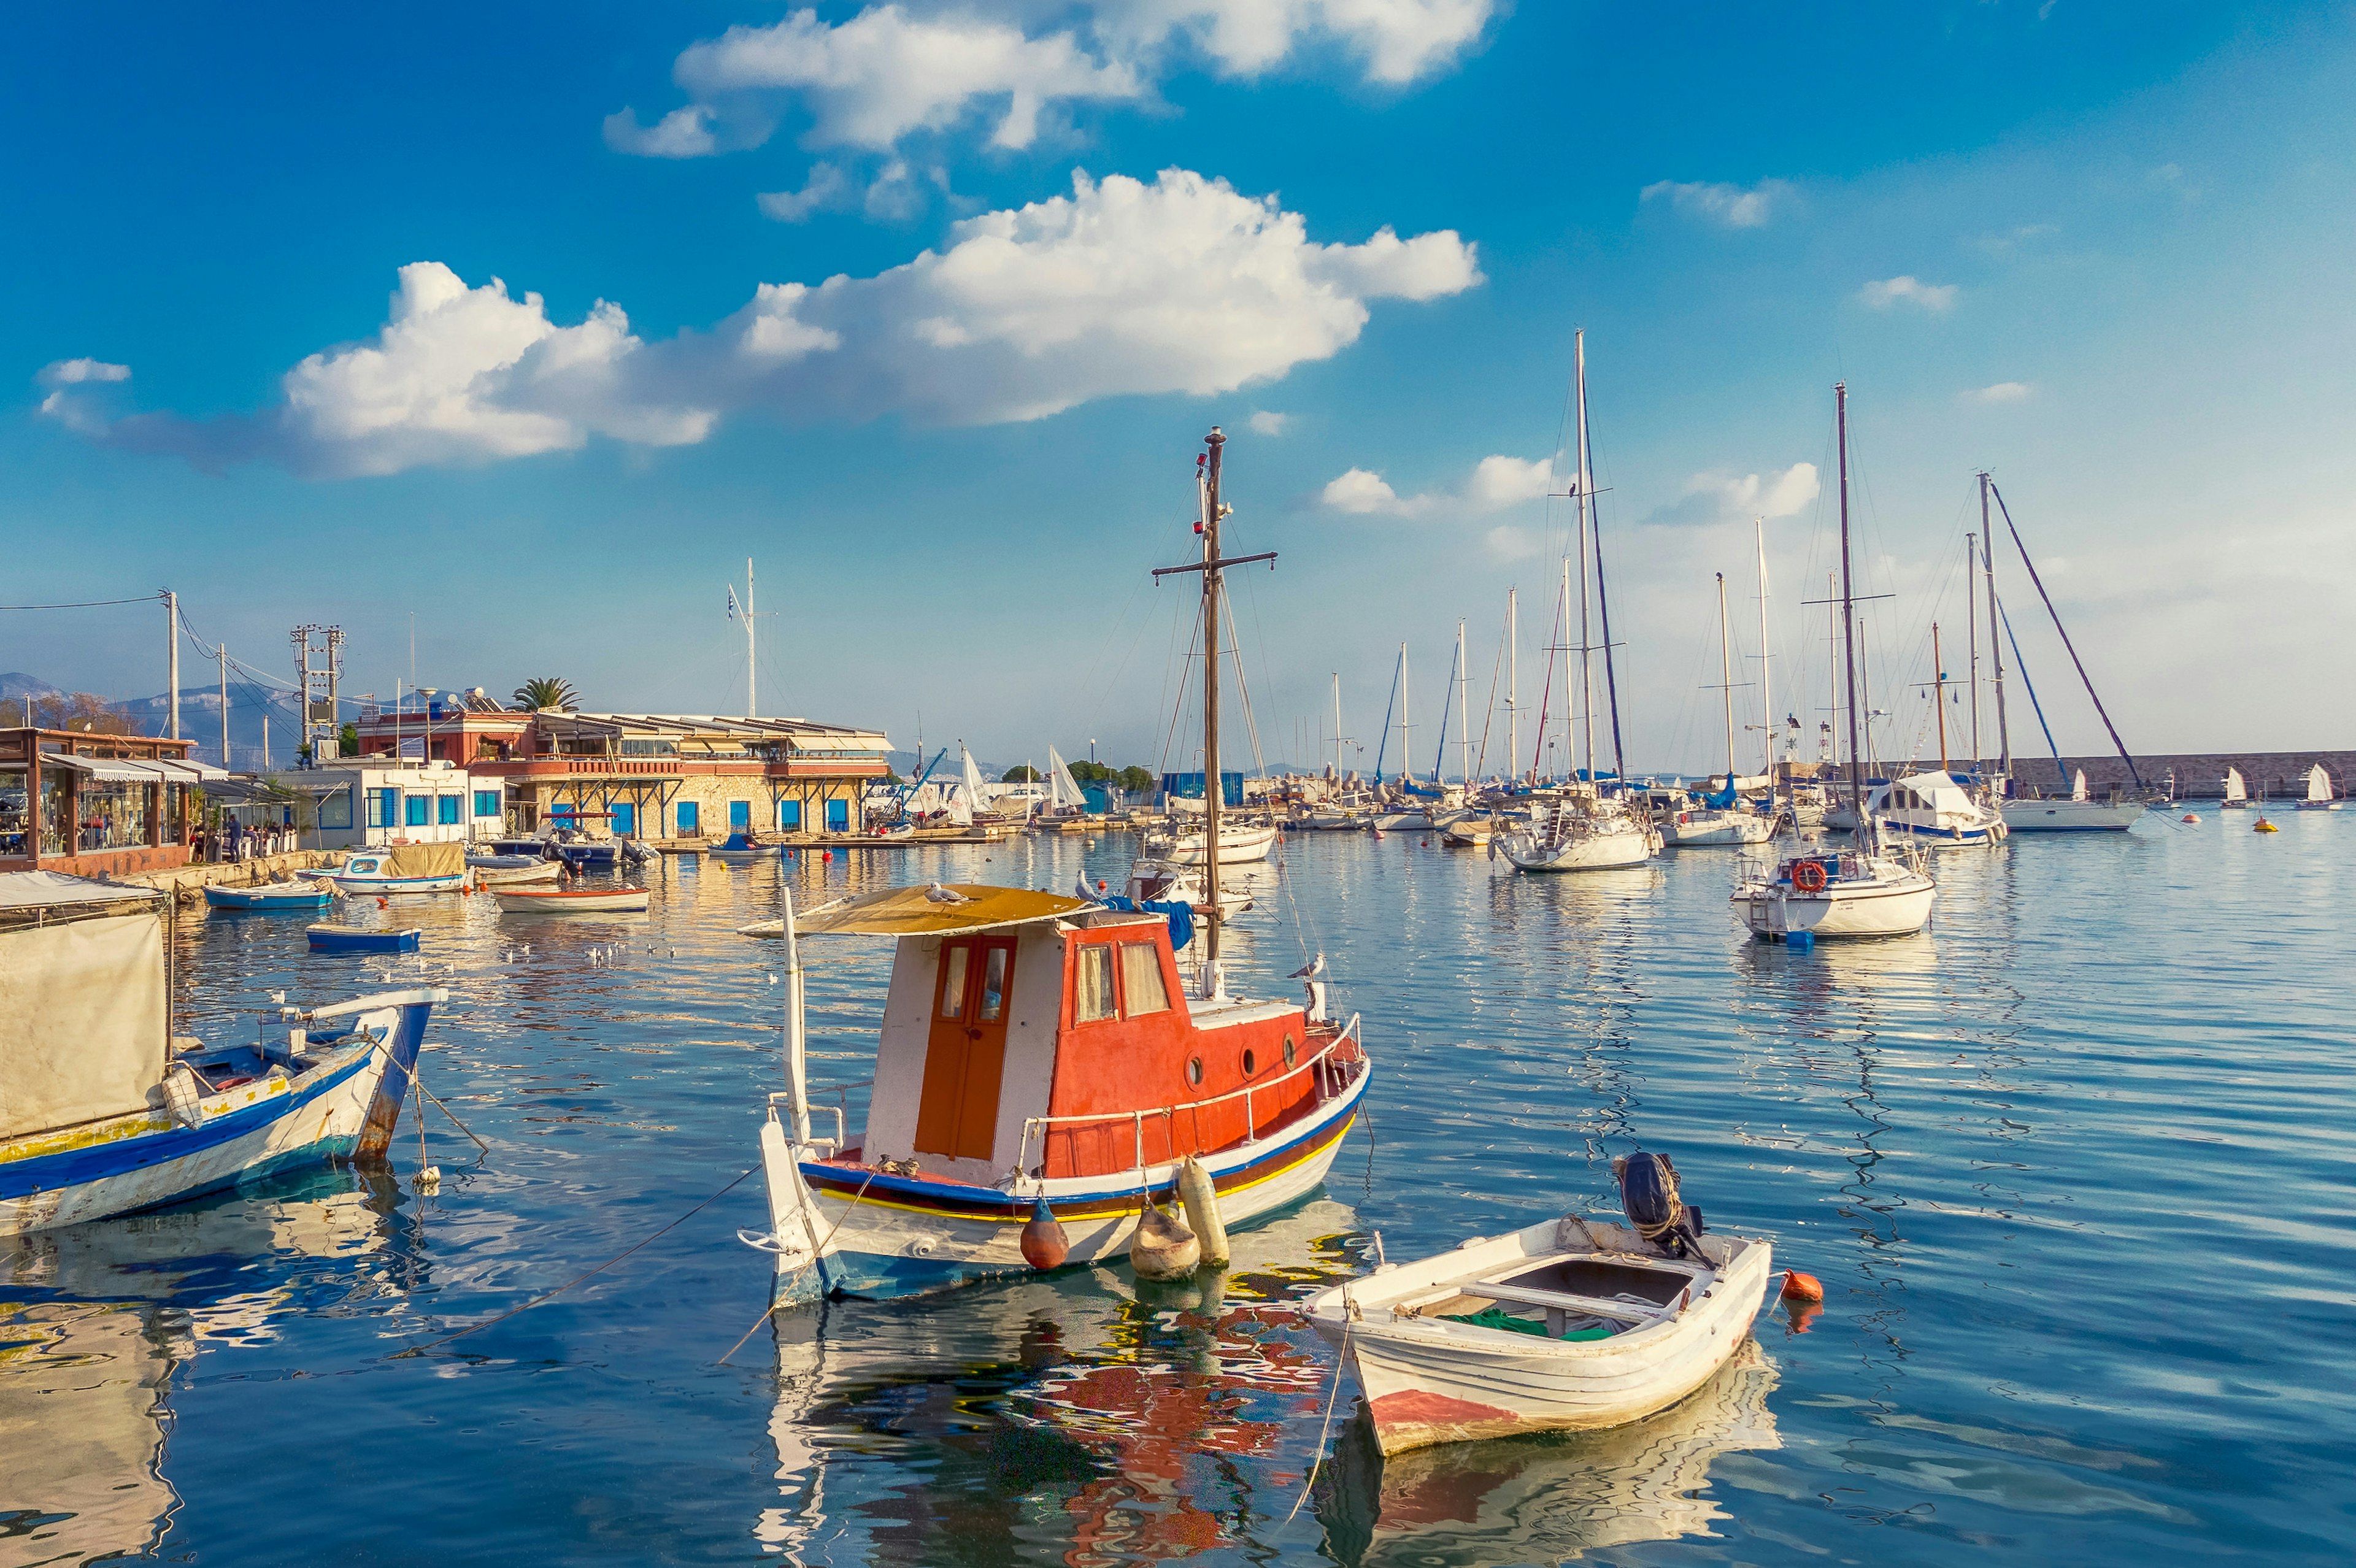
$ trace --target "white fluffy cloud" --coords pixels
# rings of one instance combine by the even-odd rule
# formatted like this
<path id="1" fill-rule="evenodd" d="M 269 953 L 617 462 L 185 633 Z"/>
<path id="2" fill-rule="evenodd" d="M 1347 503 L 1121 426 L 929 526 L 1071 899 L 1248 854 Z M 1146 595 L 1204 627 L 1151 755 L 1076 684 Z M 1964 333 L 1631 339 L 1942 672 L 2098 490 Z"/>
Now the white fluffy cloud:
<path id="1" fill-rule="evenodd" d="M 1859 300 L 1869 308 L 1886 311 L 1901 304 L 1913 305 L 1933 314 L 1943 314 L 1954 307 L 1959 293 L 1957 285 L 1927 283 L 1909 274 L 1867 283 L 1859 292 Z"/>
<path id="2" fill-rule="evenodd" d="M 1405 84 L 1444 66 L 1481 37 L 1497 0 L 1030 0 L 985 17 L 959 0 L 908 0 L 864 7 L 836 25 L 804 8 L 770 26 L 738 26 L 681 52 L 672 76 L 692 101 L 645 126 L 630 107 L 606 117 L 604 135 L 615 150 L 642 155 L 688 158 L 764 144 L 790 109 L 808 118 L 804 144 L 888 153 L 916 132 L 948 132 L 973 119 L 987 123 L 991 145 L 1022 149 L 1038 137 L 1043 115 L 1064 106 L 1143 101 L 1184 49 L 1203 54 L 1226 74 L 1253 75 L 1280 63 L 1306 42 L 1330 38 L 1357 59 L 1367 80 Z"/>
<path id="3" fill-rule="evenodd" d="M 760 285 L 748 304 L 710 330 L 649 345 L 632 334 L 621 308 L 601 301 L 575 325 L 551 323 L 538 294 L 511 298 L 499 280 L 472 289 L 440 262 L 404 267 L 387 323 L 372 341 L 311 356 L 285 375 L 284 402 L 256 417 L 199 423 L 155 414 L 108 421 L 55 367 L 60 421 L 119 445 L 178 453 L 206 466 L 259 457 L 316 475 L 385 474 L 420 465 L 481 462 L 579 447 L 593 434 L 652 447 L 701 442 L 726 411 L 760 409 L 798 421 L 858 419 L 893 413 L 933 422 L 978 423 L 1038 419 L 1094 399 L 1128 394 L 1219 394 L 1335 354 L 1356 340 L 1376 299 L 1435 300 L 1481 283 L 1474 249 L 1449 230 L 1402 240 L 1386 229 L 1360 244 L 1315 243 L 1302 217 L 1194 173 L 1169 169 L 1152 182 L 1076 176 L 1072 195 L 961 222 L 948 247 L 873 277 Z"/>
<path id="4" fill-rule="evenodd" d="M 1732 229 L 1762 228 L 1777 209 L 1789 205 L 1796 191 L 1788 182 L 1771 178 L 1747 188 L 1732 184 L 1660 181 L 1643 188 L 1640 201 L 1666 200 L 1682 215 L 1706 219 Z"/>
<path id="5" fill-rule="evenodd" d="M 1781 471 L 1735 475 L 1712 471 L 1692 475 L 1678 500 L 1656 509 L 1644 520 L 1649 525 L 1697 525 L 1762 517 L 1772 519 L 1795 515 L 1816 498 L 1822 489 L 1816 465 L 1803 462 Z"/>
<path id="6" fill-rule="evenodd" d="M 2034 389 L 2030 384 L 2016 381 L 2005 381 L 1969 390 L 1962 394 L 1965 400 L 1983 404 L 1998 404 L 2025 400 L 2032 395 Z"/>
<path id="7" fill-rule="evenodd" d="M 1249 416 L 1248 427 L 1255 433 L 1272 438 L 1283 435 L 1294 417 L 1289 414 L 1269 411 L 1256 411 Z"/>
<path id="8" fill-rule="evenodd" d="M 1385 516 L 1414 518 L 1447 512 L 1486 514 L 1545 496 L 1549 491 L 1553 464 L 1547 459 L 1526 460 L 1501 453 L 1482 458 L 1459 491 L 1433 491 L 1402 496 L 1377 473 L 1355 466 L 1327 483 L 1320 494 L 1318 504 L 1325 509 L 1355 516 Z"/>

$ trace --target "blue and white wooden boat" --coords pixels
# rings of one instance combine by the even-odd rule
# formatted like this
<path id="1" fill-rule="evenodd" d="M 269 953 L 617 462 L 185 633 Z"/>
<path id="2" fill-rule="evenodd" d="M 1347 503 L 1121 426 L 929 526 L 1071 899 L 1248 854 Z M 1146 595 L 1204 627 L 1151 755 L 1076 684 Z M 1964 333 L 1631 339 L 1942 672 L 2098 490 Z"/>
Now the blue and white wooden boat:
<path id="1" fill-rule="evenodd" d="M 383 1156 L 404 1103 L 432 1007 L 448 997 L 441 988 L 402 989 L 316 1008 L 280 1008 L 259 1039 L 212 1045 L 171 1036 L 165 929 L 169 905 L 157 892 L 38 872 L 0 874 L 0 1236 L 56 1227 L 157 1207 L 296 1163 Z"/>
<path id="2" fill-rule="evenodd" d="M 343 953 L 406 953 L 418 951 L 422 939 L 422 928 L 390 929 L 363 927 L 321 923 L 307 927 L 308 946 L 315 952 Z"/>
<path id="3" fill-rule="evenodd" d="M 1228 997 L 1213 964 L 1194 995 L 1182 983 L 1165 918 L 1025 890 L 962 885 L 886 890 L 818 911 L 798 924 L 791 911 L 773 928 L 745 928 L 786 940 L 787 1091 L 771 1095 L 761 1134 L 772 1230 L 747 1241 L 775 1254 L 774 1299 L 783 1304 L 830 1295 L 893 1299 L 1050 1267 L 1115 1261 L 1126 1253 L 1147 1200 L 1169 1205 L 1184 1159 L 1197 1157 L 1211 1178 L 1226 1226 L 1240 1230 L 1303 1199 L 1319 1188 L 1355 1116 L 1372 1072 L 1355 1019 L 1342 1025 L 1326 1019 L 1323 986 L 1312 981 L 1310 1004 Z M 896 936 L 867 1124 L 855 1140 L 833 1108 L 809 1105 L 803 1072 L 801 932 Z M 1044 1262 L 1025 1253 L 1023 1232 L 1042 1203 L 1061 1227 L 1065 1251 Z M 835 1115 L 830 1136 L 813 1136 L 812 1114 Z"/>
<path id="4" fill-rule="evenodd" d="M 448 842 L 433 844 L 412 844 L 355 851 L 330 879 L 340 891 L 348 895 L 390 896 L 457 891 L 466 885 L 468 878 L 464 844 Z"/>
<path id="5" fill-rule="evenodd" d="M 273 911 L 318 910 L 329 906 L 337 896 L 332 883 L 322 879 L 284 880 L 242 888 L 207 886 L 203 891 L 208 905 L 218 909 Z"/>
<path id="6" fill-rule="evenodd" d="M 726 840 L 707 849 L 707 854 L 724 860 L 749 861 L 777 855 L 778 850 L 761 845 L 750 833 L 739 830 L 732 833 Z"/>

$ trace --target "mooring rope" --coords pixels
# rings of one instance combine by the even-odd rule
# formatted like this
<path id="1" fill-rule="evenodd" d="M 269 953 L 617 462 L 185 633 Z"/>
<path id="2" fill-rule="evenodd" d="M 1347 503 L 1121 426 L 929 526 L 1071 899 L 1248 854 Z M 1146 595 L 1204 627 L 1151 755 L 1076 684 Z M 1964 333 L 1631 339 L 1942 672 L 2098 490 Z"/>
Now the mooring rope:
<path id="1" fill-rule="evenodd" d="M 416 1356 L 517 1316 L 577 1286 L 638 1251 L 716 1201 L 761 1168 L 757 1165 L 747 1168 L 713 1194 L 625 1250 L 560 1285 L 507 1311 L 434 1340 L 389 1354 L 384 1360 L 405 1359 Z"/>

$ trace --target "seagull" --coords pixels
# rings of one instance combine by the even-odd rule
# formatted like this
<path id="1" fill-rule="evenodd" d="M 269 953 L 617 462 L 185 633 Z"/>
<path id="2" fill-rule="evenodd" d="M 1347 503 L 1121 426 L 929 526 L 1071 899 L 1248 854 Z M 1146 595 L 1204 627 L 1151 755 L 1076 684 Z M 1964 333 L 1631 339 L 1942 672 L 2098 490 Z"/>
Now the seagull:
<path id="1" fill-rule="evenodd" d="M 1084 901 L 1092 902 L 1097 901 L 1097 892 L 1092 890 L 1087 877 L 1083 874 L 1078 878 L 1075 891 L 1076 896 Z"/>
<path id="2" fill-rule="evenodd" d="M 929 886 L 925 895 L 927 901 L 938 903 L 954 904 L 973 901 L 970 896 L 960 893 L 937 881 Z"/>
<path id="3" fill-rule="evenodd" d="M 1310 963 L 1290 974 L 1288 977 L 1296 978 L 1312 978 L 1323 973 L 1326 966 L 1325 955 L 1320 950 Z"/>

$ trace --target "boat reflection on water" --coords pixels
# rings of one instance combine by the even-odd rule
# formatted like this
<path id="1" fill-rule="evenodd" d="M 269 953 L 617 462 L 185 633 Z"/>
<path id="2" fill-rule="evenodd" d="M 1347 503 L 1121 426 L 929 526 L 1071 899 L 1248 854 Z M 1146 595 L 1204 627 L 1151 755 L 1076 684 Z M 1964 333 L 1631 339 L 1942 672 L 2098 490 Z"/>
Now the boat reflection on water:
<path id="1" fill-rule="evenodd" d="M 1332 1554 L 1350 1568 L 1377 1565 L 1558 1562 L 1592 1550 L 1707 1534 L 1724 1514 L 1707 1495 L 1712 1462 L 1723 1454 L 1779 1448 L 1782 1444 L 1766 1401 L 1778 1374 L 1753 1339 L 1710 1382 L 1674 1408 L 1645 1421 L 1601 1432 L 1549 1435 L 1438 1445 L 1383 1458 L 1363 1410 L 1339 1437 L 1332 1467 L 1317 1485 L 1316 1507 Z"/>
<path id="2" fill-rule="evenodd" d="M 1354 1213 L 1343 1204 L 1320 1197 L 1234 1238 L 1230 1269 L 1173 1286 L 1139 1285 L 1125 1265 L 972 1286 L 953 1301 L 843 1302 L 776 1317 L 778 1392 L 769 1425 L 777 1457 L 776 1505 L 762 1509 L 753 1533 L 764 1550 L 802 1563 L 933 1563 L 1006 1556 L 1059 1556 L 1071 1564 L 1172 1557 L 1242 1540 L 1252 1520 L 1280 1519 L 1298 1489 L 1332 1370 L 1312 1332 L 1278 1302 L 1355 1272 Z M 1269 1483 L 1271 1499 L 1227 1511 L 1258 1475 Z M 1216 1515 L 1197 1499 L 1220 1498 Z"/>
<path id="3" fill-rule="evenodd" d="M 150 1554 L 158 1549 L 181 1500 L 164 1469 L 174 1372 L 209 1343 L 252 1343 L 272 1337 L 278 1317 L 300 1307 L 295 1286 L 275 1282 L 284 1275 L 254 1264 L 275 1254 L 309 1259 L 352 1257 L 385 1249 L 393 1193 L 388 1185 L 375 1190 L 352 1170 L 328 1168 L 275 1186 L 269 1200 L 232 1193 L 172 1210 L 0 1238 L 0 1562 L 58 1564 Z"/>

